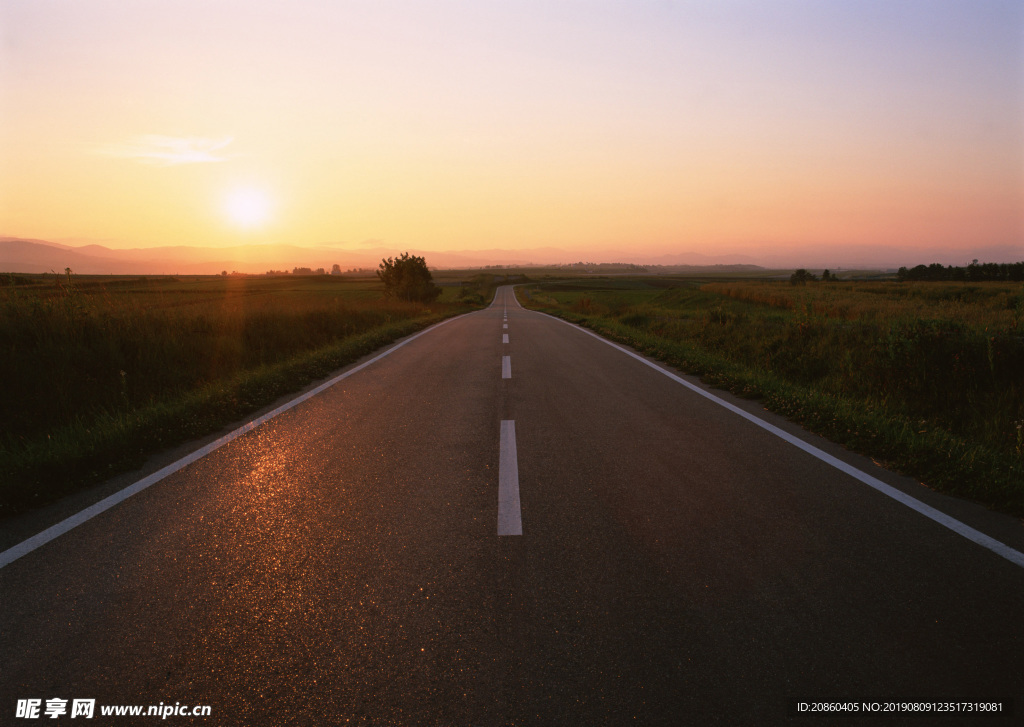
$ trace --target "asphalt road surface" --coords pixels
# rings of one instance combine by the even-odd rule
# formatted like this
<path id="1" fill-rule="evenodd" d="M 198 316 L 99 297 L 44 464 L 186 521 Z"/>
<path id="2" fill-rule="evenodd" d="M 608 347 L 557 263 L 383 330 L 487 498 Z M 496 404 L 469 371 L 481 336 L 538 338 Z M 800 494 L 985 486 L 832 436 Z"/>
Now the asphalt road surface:
<path id="1" fill-rule="evenodd" d="M 0 724 L 418 725 L 1013 724 L 1024 722 L 1024 568 L 934 521 L 578 328 L 519 307 L 510 288 L 501 288 L 491 308 L 446 322 L 0 569 Z M 1020 522 L 931 492 L 763 411 L 755 402 L 717 396 L 1020 551 L 1024 549 Z M 799 703 L 841 702 L 884 709 L 904 702 L 1004 704 L 996 717 L 967 712 L 849 717 L 797 711 Z M 102 706 L 176 708 L 172 716 L 104 717 Z M 78 699 L 95 700 L 93 721 L 70 715 Z M 5 546 L 28 525 L 8 522 Z M 196 706 L 209 708 L 209 717 L 182 716 Z"/>

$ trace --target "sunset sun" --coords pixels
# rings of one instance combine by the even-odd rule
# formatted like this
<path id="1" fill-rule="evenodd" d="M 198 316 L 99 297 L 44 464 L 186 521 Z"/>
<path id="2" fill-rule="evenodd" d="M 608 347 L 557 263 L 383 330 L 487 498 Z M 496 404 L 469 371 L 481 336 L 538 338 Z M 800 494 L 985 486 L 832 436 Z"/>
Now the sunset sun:
<path id="1" fill-rule="evenodd" d="M 272 206 L 270 200 L 265 193 L 260 190 L 252 188 L 238 188 L 229 193 L 225 199 L 224 210 L 228 218 L 234 225 L 246 228 L 256 228 L 265 225 L 270 219 Z"/>

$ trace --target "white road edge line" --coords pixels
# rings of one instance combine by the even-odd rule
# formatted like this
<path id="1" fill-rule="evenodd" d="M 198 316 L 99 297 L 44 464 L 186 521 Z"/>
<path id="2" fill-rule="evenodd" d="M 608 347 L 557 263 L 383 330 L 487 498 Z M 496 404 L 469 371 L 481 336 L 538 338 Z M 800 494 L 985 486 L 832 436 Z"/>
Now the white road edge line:
<path id="1" fill-rule="evenodd" d="M 254 420 L 157 471 L 16 545 L 0 553 L 0 569 L 145 489 L 286 411 L 322 392 L 348 377 L 360 371 L 418 338 L 462 316 L 461 315 L 441 321 L 387 349 L 381 353 Z"/>
<path id="2" fill-rule="evenodd" d="M 997 540 L 922 502 L 812 445 L 745 411 L 707 391 L 687 381 L 636 353 L 614 343 L 589 330 L 549 314 L 542 314 L 585 333 L 635 359 L 711 401 L 742 417 L 822 461 L 845 473 L 924 516 L 1019 566 L 1024 567 L 1024 554 Z"/>
<path id="3" fill-rule="evenodd" d="M 511 379 L 511 369 L 510 356 L 506 355 L 502 357 L 502 379 Z"/>
<path id="4" fill-rule="evenodd" d="M 516 444 L 514 420 L 502 420 L 500 432 L 498 505 L 497 536 L 522 535 L 521 509 L 520 502 Z"/>

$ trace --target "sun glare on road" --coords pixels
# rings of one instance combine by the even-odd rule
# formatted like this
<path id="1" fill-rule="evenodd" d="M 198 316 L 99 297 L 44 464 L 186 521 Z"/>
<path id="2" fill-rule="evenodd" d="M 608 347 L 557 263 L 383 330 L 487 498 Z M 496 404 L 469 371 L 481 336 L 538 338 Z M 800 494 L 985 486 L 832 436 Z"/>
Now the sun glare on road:
<path id="1" fill-rule="evenodd" d="M 238 188 L 229 193 L 225 200 L 225 211 L 228 217 L 235 225 L 247 228 L 253 228 L 263 226 L 271 217 L 271 202 L 265 193 L 260 190 L 252 188 Z"/>

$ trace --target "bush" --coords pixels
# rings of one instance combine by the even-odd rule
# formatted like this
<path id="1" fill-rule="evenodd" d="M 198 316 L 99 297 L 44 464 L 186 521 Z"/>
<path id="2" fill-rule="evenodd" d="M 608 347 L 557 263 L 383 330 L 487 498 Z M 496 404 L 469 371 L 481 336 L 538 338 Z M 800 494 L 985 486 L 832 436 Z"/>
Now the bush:
<path id="1" fill-rule="evenodd" d="M 790 283 L 794 285 L 804 285 L 809 281 L 814 281 L 818 279 L 814 274 L 804 269 L 798 269 L 790 276 Z"/>
<path id="2" fill-rule="evenodd" d="M 442 290 L 433 283 L 432 276 L 423 257 L 411 256 L 406 252 L 399 257 L 383 259 L 376 274 L 384 284 L 387 295 L 410 301 L 430 302 L 435 300 Z"/>

